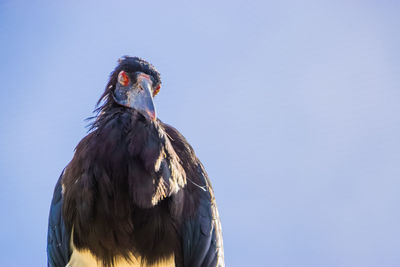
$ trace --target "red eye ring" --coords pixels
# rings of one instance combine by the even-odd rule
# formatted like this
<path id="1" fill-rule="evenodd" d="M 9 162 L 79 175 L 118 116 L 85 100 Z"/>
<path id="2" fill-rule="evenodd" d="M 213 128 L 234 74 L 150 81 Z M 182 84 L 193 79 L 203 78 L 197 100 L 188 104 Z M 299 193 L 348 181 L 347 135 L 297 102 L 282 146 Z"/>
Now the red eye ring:
<path id="1" fill-rule="evenodd" d="M 125 71 L 121 71 L 118 75 L 118 81 L 122 86 L 126 86 L 128 85 L 130 80 L 126 72 Z"/>
<path id="2" fill-rule="evenodd" d="M 161 86 L 162 85 L 158 85 L 154 90 L 153 93 L 153 97 L 157 95 L 159 93 Z"/>

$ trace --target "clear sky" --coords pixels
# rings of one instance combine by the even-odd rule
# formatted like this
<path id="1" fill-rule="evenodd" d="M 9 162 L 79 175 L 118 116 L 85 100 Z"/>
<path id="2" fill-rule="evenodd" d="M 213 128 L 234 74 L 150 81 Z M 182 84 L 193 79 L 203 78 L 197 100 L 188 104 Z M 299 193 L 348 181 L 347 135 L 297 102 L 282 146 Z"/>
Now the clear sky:
<path id="1" fill-rule="evenodd" d="M 47 217 L 54 186 L 61 171 L 73 156 L 73 149 L 87 131 L 84 119 L 90 116 L 119 57 L 123 55 L 140 56 L 152 62 L 162 74 L 163 86 L 155 101 L 160 119 L 178 128 L 192 145 L 208 171 L 214 187 L 222 222 L 227 266 L 322 267 L 353 266 L 399 266 L 400 262 L 400 32 L 400 5 L 397 1 L 178 1 L 36 1 L 0 0 L 0 99 L 0 178 L 0 267 L 45 266 Z"/>

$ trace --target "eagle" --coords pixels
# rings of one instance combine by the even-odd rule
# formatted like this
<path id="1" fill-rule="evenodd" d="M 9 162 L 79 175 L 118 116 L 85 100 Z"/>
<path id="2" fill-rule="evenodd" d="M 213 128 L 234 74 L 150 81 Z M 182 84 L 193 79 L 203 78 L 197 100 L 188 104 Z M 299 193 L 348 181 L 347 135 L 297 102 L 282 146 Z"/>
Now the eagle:
<path id="1" fill-rule="evenodd" d="M 153 99 L 160 90 L 161 84 L 160 74 L 153 65 L 138 57 L 125 56 L 119 59 L 117 66 L 111 74 L 107 85 L 97 104 L 88 134 L 76 146 L 73 158 L 63 170 L 56 184 L 50 208 L 47 241 L 48 267 L 113 267 L 154 266 L 199 267 L 224 266 L 223 244 L 220 220 L 212 187 L 204 167 L 197 157 L 193 149 L 179 131 L 158 119 Z"/>

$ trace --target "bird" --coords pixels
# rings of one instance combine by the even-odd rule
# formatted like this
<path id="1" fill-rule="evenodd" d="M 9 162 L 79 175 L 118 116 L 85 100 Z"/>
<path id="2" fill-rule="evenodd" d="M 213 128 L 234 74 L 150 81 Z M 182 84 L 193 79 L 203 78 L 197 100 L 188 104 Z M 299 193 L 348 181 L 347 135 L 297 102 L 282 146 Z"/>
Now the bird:
<path id="1" fill-rule="evenodd" d="M 214 194 L 210 180 L 203 165 L 197 157 L 192 147 L 178 130 L 160 120 L 157 115 L 153 99 L 159 93 L 161 86 L 161 76 L 157 69 L 150 63 L 139 57 L 124 56 L 119 59 L 116 67 L 111 73 L 104 92 L 98 101 L 90 124 L 88 133 L 76 146 L 72 160 L 66 165 L 56 183 L 50 207 L 47 240 L 47 257 L 48 267 L 118 267 L 149 266 L 204 267 L 225 266 L 221 225 Z"/>

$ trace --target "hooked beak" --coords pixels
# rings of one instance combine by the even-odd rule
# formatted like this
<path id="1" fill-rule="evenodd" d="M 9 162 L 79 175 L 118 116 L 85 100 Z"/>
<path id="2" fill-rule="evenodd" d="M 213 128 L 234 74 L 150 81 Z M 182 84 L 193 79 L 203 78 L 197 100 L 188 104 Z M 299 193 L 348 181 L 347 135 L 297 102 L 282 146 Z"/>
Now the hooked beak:
<path id="1" fill-rule="evenodd" d="M 153 101 L 153 97 L 152 82 L 149 76 L 141 72 L 137 72 L 136 83 L 130 86 L 120 86 L 118 83 L 113 95 L 115 101 L 119 104 L 136 110 L 144 116 L 152 121 L 156 121 L 156 112 L 155 107 Z"/>

